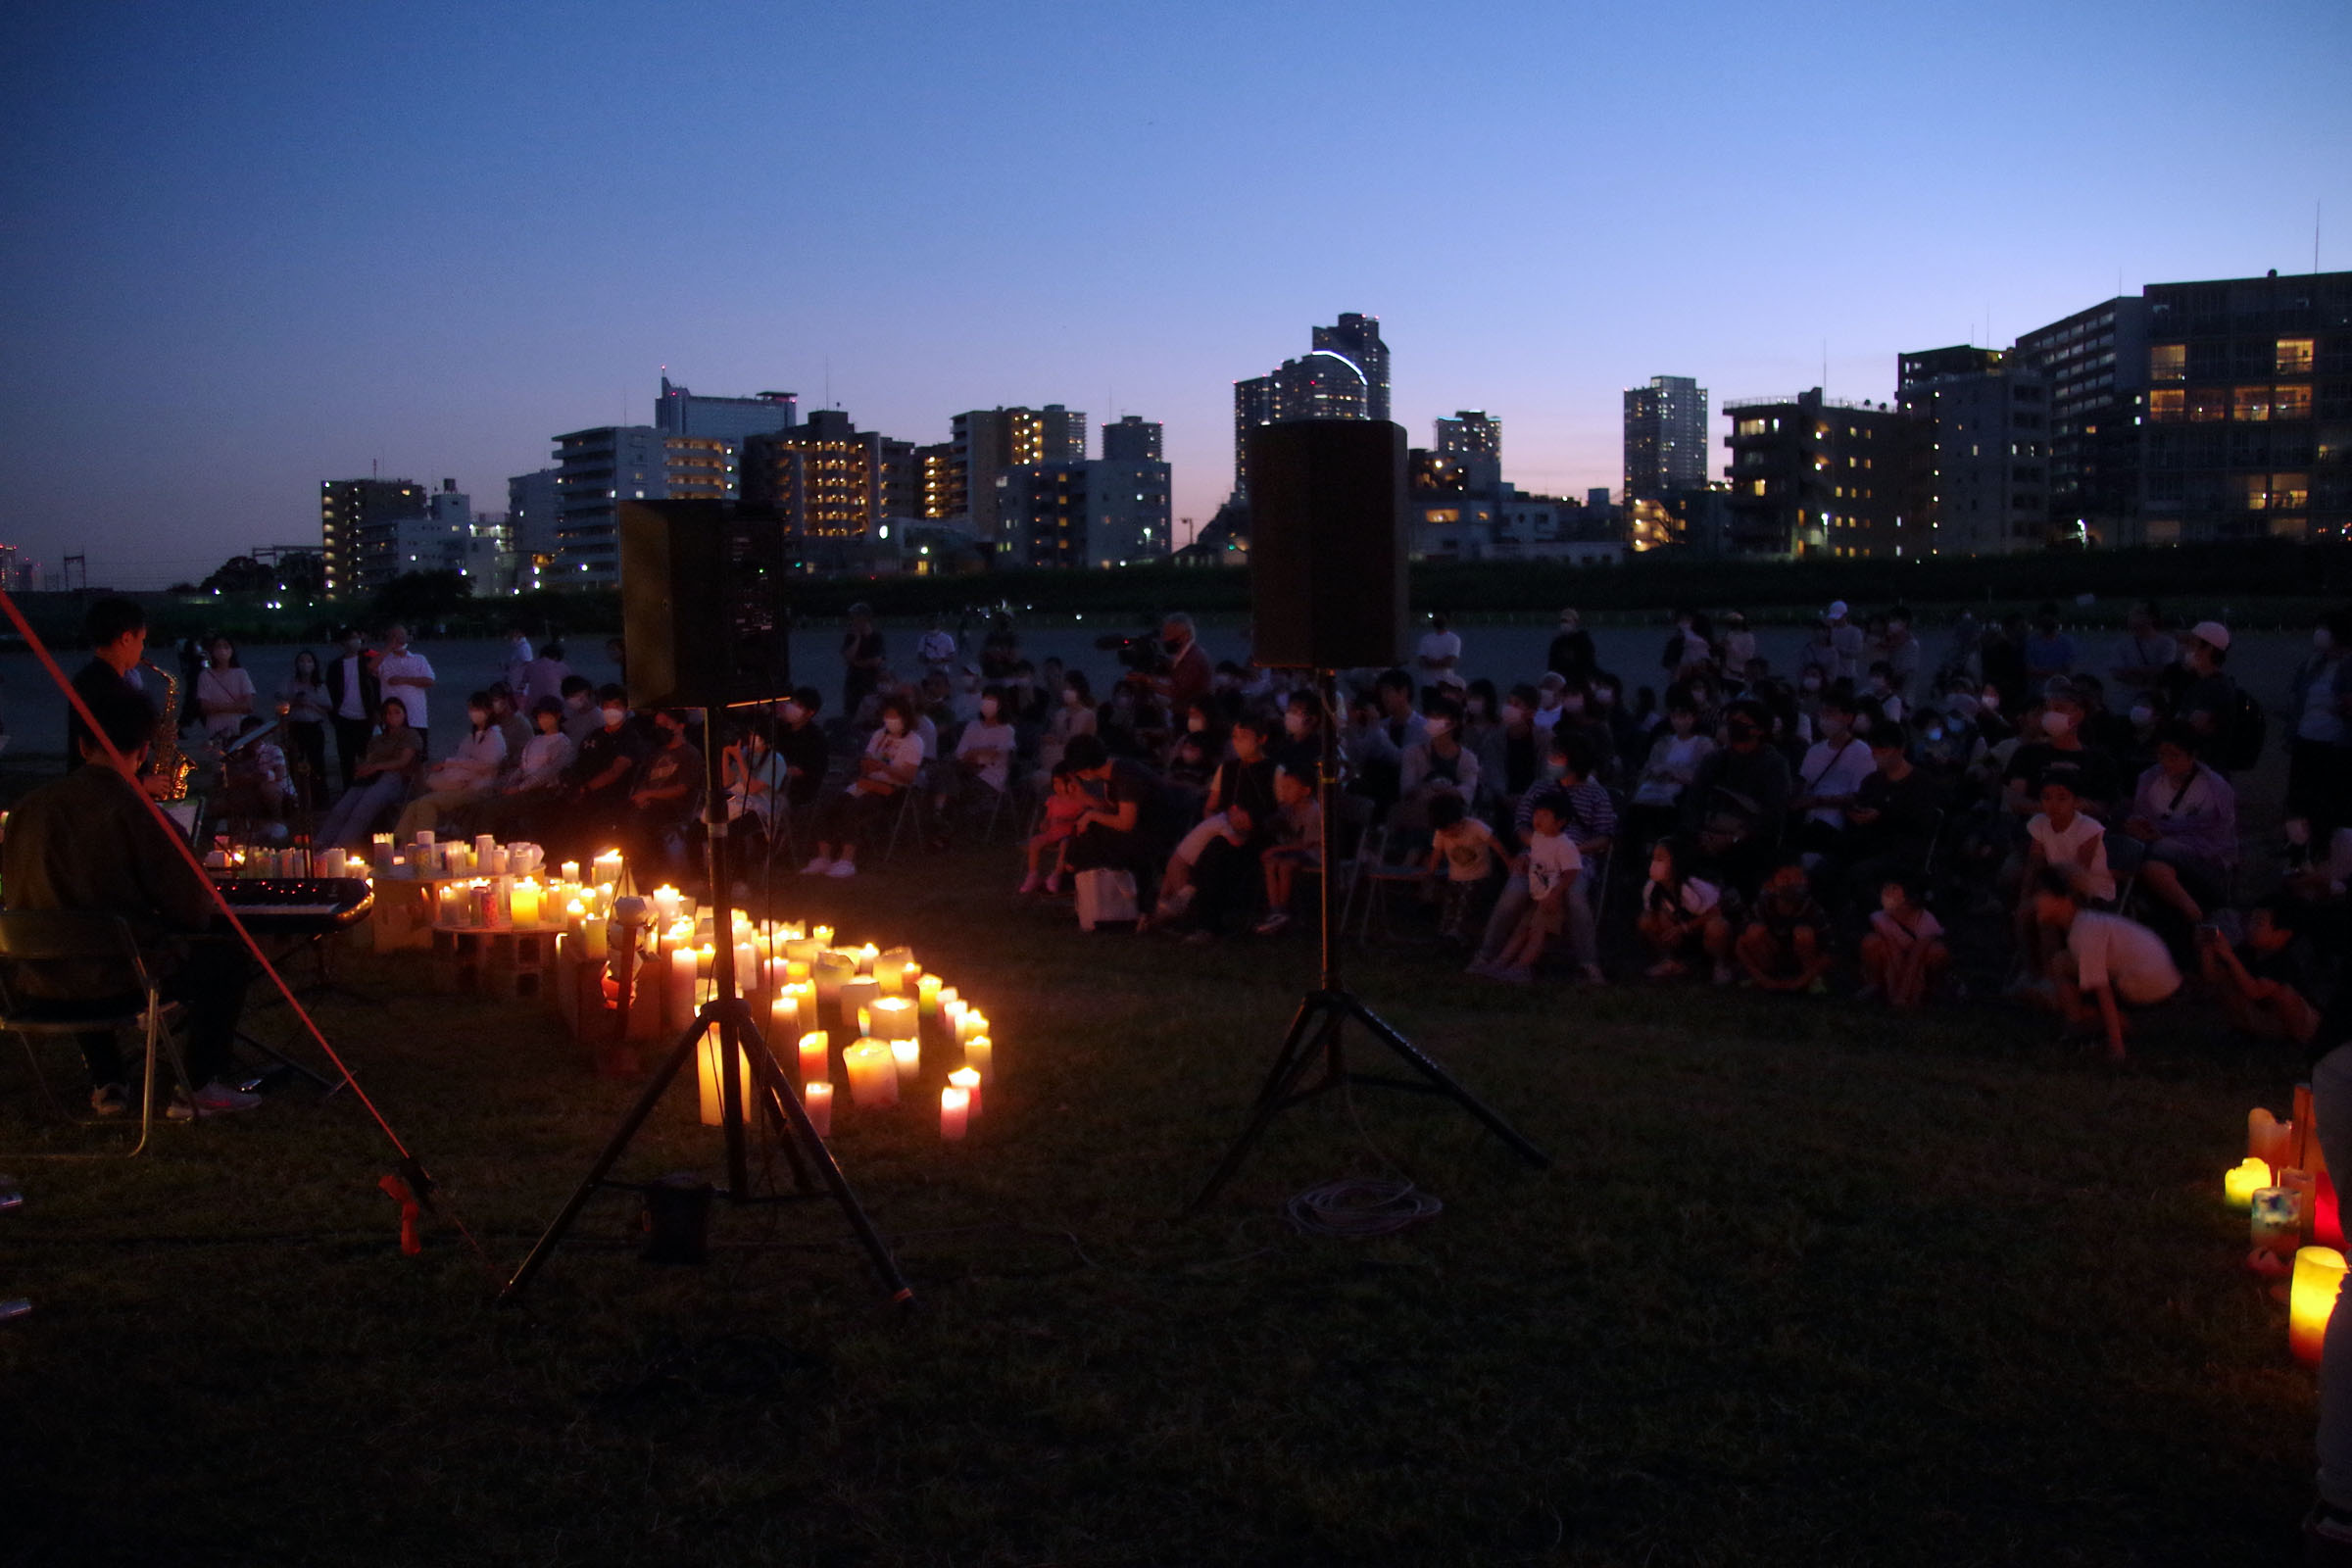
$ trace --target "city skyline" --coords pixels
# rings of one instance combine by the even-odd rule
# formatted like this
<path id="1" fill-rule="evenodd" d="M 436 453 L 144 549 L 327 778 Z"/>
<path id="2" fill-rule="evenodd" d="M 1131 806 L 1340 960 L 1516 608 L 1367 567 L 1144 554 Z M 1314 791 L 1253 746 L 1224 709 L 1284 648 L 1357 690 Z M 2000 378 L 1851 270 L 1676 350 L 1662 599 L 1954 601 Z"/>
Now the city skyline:
<path id="1" fill-rule="evenodd" d="M 0 276 L 28 308 L 0 330 L 11 376 L 0 434 L 0 537 L 45 564 L 78 547 L 95 581 L 157 587 L 253 546 L 316 539 L 319 481 L 381 474 L 458 486 L 496 511 L 509 477 L 547 466 L 559 432 L 652 422 L 662 374 L 714 397 L 785 389 L 901 441 L 942 442 L 958 411 L 1062 403 L 1105 427 L 1130 413 L 1163 423 L 1177 516 L 1204 525 L 1231 485 L 1232 382 L 1302 352 L 1301 333 L 1348 311 L 1376 317 L 1395 355 L 1393 416 L 1414 438 L 1455 409 L 1486 409 L 1510 427 L 1512 480 L 1556 496 L 1620 482 L 1622 391 L 1669 373 L 1712 389 L 1708 473 L 1721 475 L 1726 402 L 1824 383 L 1832 397 L 1892 398 L 1897 354 L 1959 342 L 1994 345 L 2151 283 L 2307 270 L 2352 255 L 2352 112 L 2324 63 L 2352 53 L 2352 16 L 2306 4 L 2242 23 L 2189 8 L 1984 9 L 1964 21 L 1863 12 L 1788 25 L 1728 8 L 1457 23 L 1457 50 L 1433 61 L 1404 10 L 1087 15 L 1016 7 L 1011 23 L 921 14 L 922 50 L 878 51 L 896 14 L 815 15 L 700 6 L 614 56 L 587 14 L 524 8 L 457 25 L 451 12 L 244 7 L 166 17 L 34 15 L 8 63 Z M 1075 223 L 1042 222 L 1021 178 L 1052 135 Z M 1437 187 L 1497 221 L 1474 244 L 1421 196 Z M 1916 112 L 1936 82 L 1959 96 L 1993 139 Z M 2158 104 L 2233 101 L 2229 138 Z M 1348 139 L 1330 132 L 1356 98 L 1382 106 Z M 791 201 L 765 202 L 744 181 L 758 171 Z M 586 172 L 602 204 L 582 220 Z"/>

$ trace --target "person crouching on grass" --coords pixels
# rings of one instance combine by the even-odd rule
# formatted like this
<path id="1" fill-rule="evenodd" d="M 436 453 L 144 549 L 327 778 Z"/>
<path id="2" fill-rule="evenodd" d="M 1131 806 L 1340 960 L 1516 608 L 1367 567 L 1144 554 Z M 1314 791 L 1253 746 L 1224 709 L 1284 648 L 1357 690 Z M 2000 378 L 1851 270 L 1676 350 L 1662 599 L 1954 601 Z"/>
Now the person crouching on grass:
<path id="1" fill-rule="evenodd" d="M 1827 991 L 1826 975 L 1833 962 L 1829 916 L 1812 895 L 1804 868 L 1799 861 L 1788 860 L 1776 867 L 1768 877 L 1756 901 L 1751 919 L 1735 945 L 1735 954 L 1748 982 L 1759 989 L 1773 992 Z"/>
<path id="2" fill-rule="evenodd" d="M 2042 994 L 2074 1032 L 2096 1027 L 2104 1032 L 2106 1059 L 2119 1064 L 2126 1059 L 2126 1007 L 2144 1009 L 2176 996 L 2182 980 L 2161 937 L 2145 926 L 2122 916 L 2084 908 L 2074 881 L 2065 870 L 2051 865 L 2036 875 L 2034 906 L 2038 926 L 2061 937 L 2066 946 L 2050 961 L 2050 984 Z"/>
<path id="3" fill-rule="evenodd" d="M 2214 990 L 2232 1028 L 2256 1038 L 2309 1044 L 2318 1030 L 2321 1016 L 2309 998 L 2314 988 L 2311 963 L 2299 941 L 2304 906 L 2283 895 L 2267 899 L 2247 911 L 2244 942 L 2233 950 L 2218 926 L 2200 925 L 2197 932 L 2201 975 Z"/>
<path id="4" fill-rule="evenodd" d="M 1528 984 L 1550 937 L 1565 930 L 1567 902 L 1582 871 L 1582 859 L 1575 842 L 1564 833 L 1564 809 L 1548 799 L 1534 807 L 1528 843 L 1515 869 L 1526 880 L 1527 906 L 1514 932 L 1491 964 L 1473 964 L 1470 972 L 1515 984 Z"/>
<path id="5" fill-rule="evenodd" d="M 1942 940 L 1942 926 L 1921 900 L 1921 878 L 1908 875 L 1886 878 L 1881 890 L 1881 908 L 1871 914 L 1872 929 L 1860 942 L 1865 996 L 1882 994 L 1892 1007 L 1907 1009 L 1919 1007 L 1949 962 L 1949 953 Z"/>
<path id="6" fill-rule="evenodd" d="M 1665 980 L 1688 973 L 1683 955 L 1699 952 L 1719 965 L 1729 965 L 1734 939 L 1731 917 L 1737 910 L 1736 897 L 1727 899 L 1724 889 L 1695 871 L 1696 852 L 1671 839 L 1663 839 L 1654 845 L 1637 928 L 1655 959 L 1645 971 L 1647 978 Z"/>
<path id="7" fill-rule="evenodd" d="M 1062 846 L 1075 834 L 1079 820 L 1093 805 L 1067 761 L 1055 761 L 1051 770 L 1051 792 L 1045 804 L 1041 830 L 1026 842 L 1027 873 L 1017 891 L 1024 895 L 1042 890 L 1048 894 L 1058 894 L 1062 880 Z M 1052 866 L 1040 877 L 1040 864 L 1049 858 Z"/>

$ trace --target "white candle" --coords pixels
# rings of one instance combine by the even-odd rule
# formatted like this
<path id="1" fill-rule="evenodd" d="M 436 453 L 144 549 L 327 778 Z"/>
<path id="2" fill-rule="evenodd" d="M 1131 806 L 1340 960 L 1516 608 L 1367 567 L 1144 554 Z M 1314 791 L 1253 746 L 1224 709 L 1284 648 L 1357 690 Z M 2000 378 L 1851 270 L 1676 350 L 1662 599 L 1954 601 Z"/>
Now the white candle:
<path id="1" fill-rule="evenodd" d="M 602 964 L 609 959 L 611 949 L 611 922 L 601 917 L 588 918 L 583 927 L 583 947 L 585 958 Z"/>
<path id="2" fill-rule="evenodd" d="M 825 1081 L 809 1081 L 804 1085 L 803 1093 L 806 1106 L 812 1129 L 819 1138 L 829 1137 L 834 1091 L 832 1084 Z"/>
<path id="3" fill-rule="evenodd" d="M 895 1070 L 903 1085 L 911 1085 L 920 1073 L 919 1042 L 911 1038 L 895 1038 L 888 1042 L 893 1057 Z"/>
<path id="4" fill-rule="evenodd" d="M 860 977 L 843 982 L 839 994 L 840 1014 L 845 1028 L 854 1026 L 858 1019 L 859 1009 L 869 1007 L 879 995 L 878 984 L 869 977 Z"/>
<path id="5" fill-rule="evenodd" d="M 738 994 L 749 997 L 757 994 L 760 988 L 760 964 L 755 949 L 748 940 L 735 945 L 735 977 Z"/>
<path id="6" fill-rule="evenodd" d="M 870 1040 L 859 1040 L 844 1051 L 844 1064 L 849 1076 L 853 1101 L 860 1107 L 883 1107 L 896 1104 L 898 1100 L 898 1077 L 893 1057 L 886 1044 Z"/>
<path id="7" fill-rule="evenodd" d="M 988 1036 L 980 1035 L 964 1041 L 964 1057 L 966 1064 L 978 1072 L 982 1084 L 993 1084 L 993 1045 Z"/>
<path id="8" fill-rule="evenodd" d="M 881 952 L 870 942 L 854 951 L 853 955 L 857 961 L 858 971 L 860 975 L 870 975 L 874 965 Z"/>
<path id="9" fill-rule="evenodd" d="M 902 996 L 881 996 L 868 1004 L 865 1010 L 869 1018 L 870 1026 L 865 1032 L 875 1037 L 892 1040 L 912 1039 L 916 1036 L 918 1019 L 915 1004 Z"/>
<path id="10" fill-rule="evenodd" d="M 567 860 L 561 863 L 560 869 L 561 879 L 566 885 L 577 884 L 580 880 L 580 862 L 576 860 Z"/>
<path id="11" fill-rule="evenodd" d="M 682 1031 L 696 1016 L 697 955 L 692 948 L 677 948 L 671 954 L 668 1028 Z"/>
<path id="12" fill-rule="evenodd" d="M 720 1125 L 723 1119 L 721 1059 L 723 1054 L 723 1044 L 718 1031 L 714 1028 L 706 1031 L 697 1048 L 700 1117 L 703 1126 Z M 753 1076 L 748 1053 L 738 1052 L 738 1062 L 741 1099 L 739 1102 L 748 1107 L 751 1102 Z"/>
<path id="13" fill-rule="evenodd" d="M 943 1141 L 961 1141 L 966 1133 L 970 1102 L 965 1091 L 952 1085 L 941 1089 L 940 1130 Z"/>
<path id="14" fill-rule="evenodd" d="M 799 1041 L 799 1056 L 801 1077 L 806 1084 L 827 1080 L 829 1076 L 829 1036 L 820 1030 L 802 1034 Z"/>
<path id="15" fill-rule="evenodd" d="M 666 923 L 679 917 L 681 902 L 680 891 L 674 887 L 665 884 L 657 888 L 652 896 L 654 906 L 659 917 Z"/>
<path id="16" fill-rule="evenodd" d="M 954 1070 L 948 1076 L 949 1085 L 965 1090 L 967 1096 L 970 1115 L 977 1117 L 982 1109 L 981 1079 L 977 1070 L 967 1065 Z"/>
<path id="17" fill-rule="evenodd" d="M 517 926 L 535 926 L 540 922 L 541 906 L 540 887 L 534 879 L 525 878 L 514 885 L 511 896 L 513 923 Z"/>
<path id="18" fill-rule="evenodd" d="M 826 1006 L 837 1006 L 842 986 L 855 975 L 855 960 L 847 956 L 828 952 L 821 954 L 815 961 L 813 975 L 819 1004 Z"/>

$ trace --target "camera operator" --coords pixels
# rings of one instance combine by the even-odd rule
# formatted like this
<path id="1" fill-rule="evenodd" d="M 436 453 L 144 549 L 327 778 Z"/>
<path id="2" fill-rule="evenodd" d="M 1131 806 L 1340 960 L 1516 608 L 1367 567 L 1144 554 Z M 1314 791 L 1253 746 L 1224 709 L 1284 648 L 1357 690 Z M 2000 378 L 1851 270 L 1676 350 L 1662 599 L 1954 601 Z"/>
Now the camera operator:
<path id="1" fill-rule="evenodd" d="M 1152 686 L 1159 695 L 1164 712 L 1183 713 L 1194 700 L 1206 694 L 1212 685 L 1213 670 L 1205 652 L 1199 646 L 1195 624 L 1190 614 L 1179 612 L 1163 615 L 1160 627 L 1160 650 L 1164 662 L 1152 674 Z"/>

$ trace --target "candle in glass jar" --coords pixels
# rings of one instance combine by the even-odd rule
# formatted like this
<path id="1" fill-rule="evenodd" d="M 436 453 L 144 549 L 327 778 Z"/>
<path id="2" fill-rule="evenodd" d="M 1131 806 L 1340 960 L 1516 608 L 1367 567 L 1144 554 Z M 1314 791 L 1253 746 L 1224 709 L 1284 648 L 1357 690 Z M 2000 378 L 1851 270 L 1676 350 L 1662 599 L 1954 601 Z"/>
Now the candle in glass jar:
<path id="1" fill-rule="evenodd" d="M 843 1056 L 854 1102 L 861 1107 L 883 1107 L 896 1104 L 898 1100 L 898 1076 L 894 1058 L 886 1043 L 861 1039 L 845 1050 Z"/>
<path id="2" fill-rule="evenodd" d="M 814 1082 L 829 1079 L 829 1036 L 820 1030 L 800 1035 L 798 1050 L 801 1075 L 804 1082 Z"/>
<path id="3" fill-rule="evenodd" d="M 965 1090 L 968 1099 L 969 1112 L 975 1118 L 982 1112 L 982 1083 L 980 1075 L 975 1068 L 968 1065 L 955 1069 L 948 1076 L 949 1085 Z"/>
<path id="4" fill-rule="evenodd" d="M 834 1089 L 830 1081 L 812 1080 L 803 1086 L 804 1102 L 812 1130 L 820 1138 L 829 1137 Z"/>
<path id="5" fill-rule="evenodd" d="M 940 1103 L 940 1131 L 944 1141 L 959 1141 L 964 1138 L 968 1124 L 969 1102 L 966 1091 L 951 1085 L 942 1089 Z"/>
<path id="6" fill-rule="evenodd" d="M 878 1038 L 889 1039 L 913 1039 L 917 1032 L 917 1016 L 915 1004 L 904 997 L 882 995 L 864 1008 L 870 1022 L 864 1032 Z"/>

